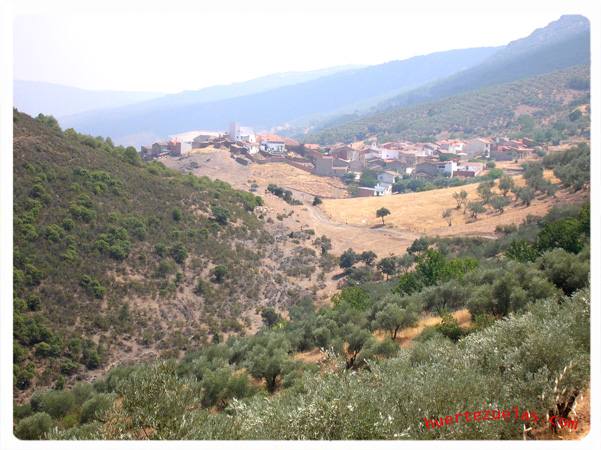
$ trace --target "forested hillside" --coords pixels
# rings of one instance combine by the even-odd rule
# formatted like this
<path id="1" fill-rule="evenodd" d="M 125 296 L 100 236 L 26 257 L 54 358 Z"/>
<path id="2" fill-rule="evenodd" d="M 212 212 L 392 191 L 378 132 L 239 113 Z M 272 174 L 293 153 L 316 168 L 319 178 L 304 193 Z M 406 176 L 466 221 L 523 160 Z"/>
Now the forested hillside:
<path id="1" fill-rule="evenodd" d="M 561 70 L 517 81 L 487 87 L 443 99 L 414 106 L 388 109 L 374 115 L 341 118 L 323 129 L 305 137 L 306 142 L 331 143 L 341 141 L 349 142 L 376 135 L 382 142 L 395 139 L 405 139 L 417 141 L 430 141 L 441 135 L 451 135 L 457 137 L 484 136 L 496 133 L 508 134 L 518 137 L 528 136 L 541 143 L 557 141 L 572 136 L 588 136 L 590 129 L 590 66 L 584 65 Z"/>
<path id="2" fill-rule="evenodd" d="M 240 333 L 250 328 L 252 317 L 258 317 L 257 309 L 268 305 L 280 308 L 305 294 L 263 261 L 274 251 L 273 237 L 263 229 L 262 221 L 252 212 L 263 200 L 251 193 L 234 190 L 226 183 L 167 170 L 161 163 L 143 163 L 134 148 L 115 147 L 110 140 L 77 134 L 72 130 L 61 131 L 52 117 L 33 118 L 14 111 L 14 313 L 15 389 L 21 390 L 65 381 L 113 363 L 144 357 L 177 356 L 179 352 L 219 338 L 224 333 Z"/>

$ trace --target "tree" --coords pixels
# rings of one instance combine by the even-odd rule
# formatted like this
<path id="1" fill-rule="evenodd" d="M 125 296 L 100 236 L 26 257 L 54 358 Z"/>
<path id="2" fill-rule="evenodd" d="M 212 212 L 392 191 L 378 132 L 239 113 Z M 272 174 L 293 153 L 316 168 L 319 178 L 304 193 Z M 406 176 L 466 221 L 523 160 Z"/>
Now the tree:
<path id="1" fill-rule="evenodd" d="M 226 276 L 228 271 L 226 266 L 222 265 L 216 265 L 211 272 L 213 279 L 216 283 L 222 283 Z"/>
<path id="2" fill-rule="evenodd" d="M 339 266 L 344 269 L 349 269 L 357 262 L 358 256 L 351 248 L 350 248 L 341 254 L 341 255 L 339 259 Z"/>
<path id="3" fill-rule="evenodd" d="M 442 216 L 448 223 L 449 228 L 451 225 L 452 227 L 452 208 L 448 208 L 443 211 Z"/>
<path id="4" fill-rule="evenodd" d="M 399 330 L 413 325 L 417 320 L 417 316 L 416 314 L 401 307 L 395 303 L 388 303 L 376 315 L 374 323 L 375 328 L 387 330 L 390 334 L 391 338 L 395 340 Z"/>
<path id="5" fill-rule="evenodd" d="M 387 208 L 383 207 L 376 211 L 376 217 L 381 218 L 382 220 L 382 224 L 384 224 L 384 217 L 385 217 L 391 214 L 391 213 Z"/>
<path id="6" fill-rule="evenodd" d="M 323 236 L 316 238 L 313 244 L 321 249 L 321 254 L 325 256 L 332 247 L 331 240 L 327 237 L 325 235 L 321 235 Z"/>
<path id="7" fill-rule="evenodd" d="M 276 312 L 274 308 L 270 307 L 266 307 L 261 311 L 261 315 L 264 325 L 270 328 L 282 320 L 281 316 Z"/>
<path id="8" fill-rule="evenodd" d="M 465 190 L 461 190 L 461 191 L 453 193 L 453 197 L 457 203 L 457 205 L 456 209 L 460 209 L 463 205 L 464 208 L 467 202 L 468 194 Z"/>
<path id="9" fill-rule="evenodd" d="M 345 305 L 359 311 L 365 311 L 371 304 L 371 300 L 369 295 L 363 288 L 356 286 L 346 286 L 339 292 L 333 296 L 331 301 L 335 308 L 344 308 Z"/>
<path id="10" fill-rule="evenodd" d="M 503 196 L 495 195 L 490 199 L 490 203 L 493 209 L 497 211 L 500 215 L 504 212 L 504 208 L 509 205 L 510 201 L 510 200 Z"/>
<path id="11" fill-rule="evenodd" d="M 509 176 L 503 176 L 499 181 L 499 188 L 503 194 L 503 196 L 507 196 L 508 192 L 512 190 L 514 188 L 515 184 L 513 178 Z"/>
<path id="12" fill-rule="evenodd" d="M 471 216 L 473 219 L 477 219 L 478 214 L 484 213 L 486 210 L 482 202 L 469 202 L 467 209 L 471 212 Z"/>
<path id="13" fill-rule="evenodd" d="M 450 339 L 455 342 L 459 340 L 459 338 L 463 336 L 464 332 L 459 325 L 457 319 L 448 313 L 442 316 L 442 321 L 435 327 L 439 332 Z"/>
<path id="14" fill-rule="evenodd" d="M 226 225 L 228 223 L 229 219 L 229 211 L 224 208 L 217 206 L 213 206 L 212 209 L 212 213 L 214 218 L 218 223 L 222 225 Z"/>
<path id="15" fill-rule="evenodd" d="M 539 255 L 539 253 L 535 246 L 529 242 L 523 239 L 516 239 L 511 242 L 506 251 L 505 254 L 508 258 L 521 262 L 531 262 L 535 260 Z"/>
<path id="16" fill-rule="evenodd" d="M 316 196 L 315 196 L 313 200 L 312 205 L 315 206 L 322 204 L 322 199 L 320 197 Z"/>
<path id="17" fill-rule="evenodd" d="M 491 189 L 491 182 L 483 182 L 478 185 L 477 190 L 478 193 L 482 200 L 483 204 L 488 204 L 493 195 L 493 193 Z"/>
<path id="18" fill-rule="evenodd" d="M 251 374 L 257 378 L 262 378 L 265 380 L 268 392 L 273 393 L 277 387 L 278 383 L 278 378 L 283 372 L 288 359 L 288 353 L 290 346 L 288 340 L 279 335 L 271 333 L 258 338 L 247 356 L 245 363 Z"/>
<path id="19" fill-rule="evenodd" d="M 175 261 L 179 264 L 180 264 L 184 263 L 188 255 L 186 247 L 181 243 L 177 243 L 171 248 L 170 253 L 170 254 Z"/>
<path id="20" fill-rule="evenodd" d="M 182 213 L 181 209 L 177 208 L 174 208 L 172 211 L 172 217 L 174 221 L 179 222 L 182 218 Z"/>
<path id="21" fill-rule="evenodd" d="M 545 225 L 537 237 L 537 249 L 542 252 L 556 248 L 561 248 L 572 253 L 579 253 L 583 246 L 581 227 L 581 223 L 576 219 L 569 218 L 557 221 Z"/>
<path id="22" fill-rule="evenodd" d="M 428 249 L 429 245 L 429 240 L 425 237 L 421 237 L 415 240 L 414 240 L 412 244 L 406 251 L 410 254 L 418 254 Z"/>
<path id="23" fill-rule="evenodd" d="M 386 275 L 386 279 L 388 280 L 388 278 L 396 273 L 397 265 L 397 260 L 394 256 L 390 256 L 381 259 L 378 263 L 376 267 L 381 272 Z"/>
<path id="24" fill-rule="evenodd" d="M 365 263 L 366 265 L 371 266 L 375 260 L 376 260 L 377 256 L 373 251 L 365 251 L 360 254 L 359 259 Z"/>
<path id="25" fill-rule="evenodd" d="M 19 439 L 28 440 L 35 440 L 43 438 L 45 434 L 49 431 L 52 425 L 52 419 L 46 412 L 38 412 L 31 416 L 22 419 L 17 425 L 15 429 L 15 434 Z"/>
<path id="26" fill-rule="evenodd" d="M 532 201 L 535 197 L 535 191 L 532 187 L 528 186 L 520 189 L 518 193 L 518 197 L 522 204 L 526 206 L 530 206 Z"/>
<path id="27" fill-rule="evenodd" d="M 348 344 L 347 349 L 348 356 L 346 362 L 346 369 L 353 369 L 355 366 L 356 359 L 359 353 L 363 348 L 364 346 L 372 336 L 367 330 L 358 328 L 355 325 L 347 337 Z"/>

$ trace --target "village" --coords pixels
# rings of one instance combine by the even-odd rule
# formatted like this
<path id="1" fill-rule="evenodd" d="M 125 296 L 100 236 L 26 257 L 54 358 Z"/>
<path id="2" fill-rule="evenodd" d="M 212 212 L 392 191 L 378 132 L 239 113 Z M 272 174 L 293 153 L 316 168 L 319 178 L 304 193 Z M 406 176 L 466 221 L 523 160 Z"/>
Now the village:
<path id="1" fill-rule="evenodd" d="M 140 147 L 143 160 L 162 159 L 166 157 L 186 157 L 208 147 L 228 149 L 234 159 L 241 165 L 275 163 L 285 163 L 309 173 L 324 177 L 338 177 L 346 183 L 358 183 L 351 195 L 357 197 L 385 196 L 395 194 L 394 183 L 404 179 L 432 180 L 438 178 L 455 178 L 466 179 L 480 176 L 497 161 L 520 161 L 535 156 L 541 149 L 534 141 L 527 139 L 511 139 L 504 136 L 478 137 L 466 140 L 449 139 L 420 143 L 401 141 L 378 143 L 376 137 L 350 144 L 341 143 L 329 146 L 307 143 L 302 144 L 293 139 L 269 133 L 256 134 L 252 128 L 241 126 L 234 121 L 227 132 L 203 131 L 191 131 L 170 136 L 168 140 L 156 142 L 151 145 Z M 366 172 L 370 174 L 370 179 L 361 178 Z"/>

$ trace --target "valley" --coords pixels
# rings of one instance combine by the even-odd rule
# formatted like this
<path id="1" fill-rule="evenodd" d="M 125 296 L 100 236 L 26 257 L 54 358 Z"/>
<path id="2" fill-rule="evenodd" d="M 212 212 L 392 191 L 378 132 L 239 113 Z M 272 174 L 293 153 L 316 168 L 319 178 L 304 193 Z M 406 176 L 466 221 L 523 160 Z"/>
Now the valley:
<path id="1" fill-rule="evenodd" d="M 591 340 L 591 255 L 594 250 L 590 220 L 591 154 L 599 145 L 591 140 L 590 22 L 584 16 L 566 15 L 502 46 L 455 49 L 370 65 L 348 65 L 261 75 L 270 68 L 261 50 L 252 48 L 254 73 L 239 50 L 217 64 L 198 42 L 189 54 L 207 59 L 194 77 L 214 76 L 225 63 L 236 63 L 235 82 L 173 93 L 86 90 L 38 82 L 19 82 L 16 97 L 30 111 L 46 110 L 63 98 L 60 118 L 46 112 L 33 116 L 13 108 L 13 249 L 12 310 L 13 432 L 21 440 L 502 440 L 579 439 L 590 428 Z M 508 409 L 515 406 L 581 425 L 579 429 L 504 421 L 423 426 L 460 408 Z M 189 60 L 177 72 L 187 76 Z M 238 81 L 247 72 L 259 77 Z M 179 36 L 165 34 L 164 43 Z"/>

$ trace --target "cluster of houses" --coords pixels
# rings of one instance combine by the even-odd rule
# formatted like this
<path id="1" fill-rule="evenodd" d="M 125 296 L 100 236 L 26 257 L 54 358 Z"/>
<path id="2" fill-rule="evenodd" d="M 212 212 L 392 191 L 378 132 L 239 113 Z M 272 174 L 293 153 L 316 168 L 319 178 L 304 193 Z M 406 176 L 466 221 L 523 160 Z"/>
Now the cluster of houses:
<path id="1" fill-rule="evenodd" d="M 272 134 L 256 134 L 252 128 L 241 126 L 234 121 L 227 132 L 194 131 L 173 135 L 167 140 L 142 147 L 141 154 L 144 159 L 160 158 L 167 155 L 176 156 L 186 156 L 198 148 L 224 145 L 237 155 L 248 158 L 243 163 L 255 162 L 284 161 L 320 176 L 332 176 L 359 179 L 363 171 L 370 170 L 377 175 L 377 184 L 373 187 L 360 187 L 357 194 L 361 196 L 391 195 L 393 185 L 398 178 L 410 177 L 428 179 L 439 177 L 476 177 L 484 171 L 488 160 L 513 160 L 528 157 L 535 149 L 535 143 L 527 139 L 514 140 L 503 137 L 487 138 L 480 137 L 467 140 L 453 139 L 422 143 L 399 141 L 378 144 L 375 139 L 349 145 L 341 144 L 325 147 L 315 144 L 301 144 L 291 139 Z"/>
<path id="2" fill-rule="evenodd" d="M 451 177 L 474 177 L 480 175 L 486 168 L 486 161 L 490 159 L 497 160 L 512 160 L 527 157 L 533 150 L 534 142 L 526 140 L 514 140 L 498 137 L 500 138 L 477 138 L 464 141 L 456 140 L 441 140 L 433 143 L 393 142 L 378 144 L 374 141 L 366 144 L 338 145 L 323 149 L 311 144 L 305 144 L 305 156 L 313 161 L 315 174 L 325 176 L 346 176 L 351 172 L 358 178 L 363 170 L 367 169 L 376 172 L 378 182 L 373 188 L 361 187 L 357 193 L 361 196 L 373 196 L 388 195 L 392 193 L 392 186 L 397 178 L 411 176 L 417 178 L 433 179 L 440 176 Z"/>
<path id="3" fill-rule="evenodd" d="M 286 145 L 299 145 L 296 141 L 271 134 L 256 134 L 252 128 L 241 126 L 235 122 L 230 125 L 228 132 L 203 131 L 198 130 L 172 135 L 166 140 L 156 142 L 148 146 L 141 146 L 141 157 L 146 160 L 161 158 L 167 156 L 187 156 L 194 150 L 216 144 L 234 145 L 243 150 L 246 154 L 253 155 L 262 152 L 269 156 L 284 156 L 287 152 Z"/>

